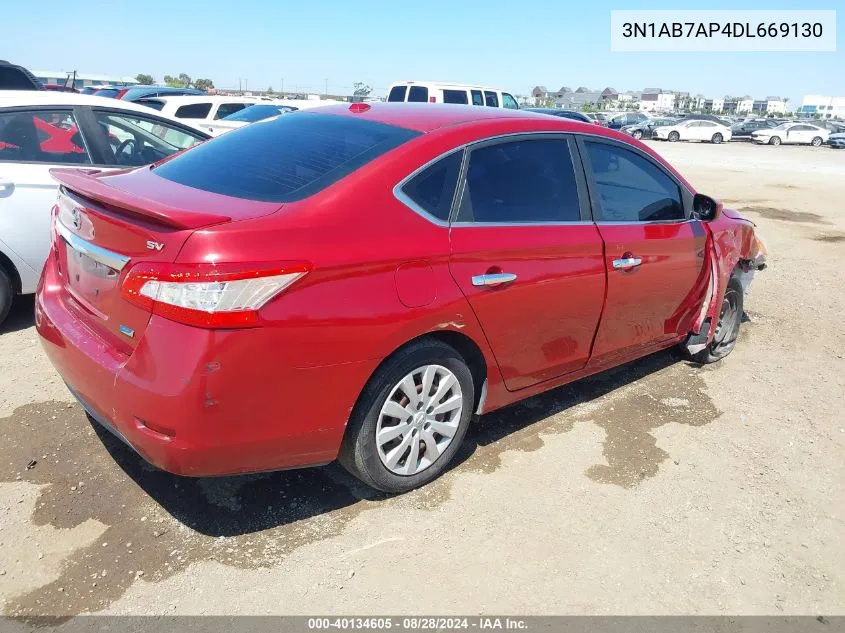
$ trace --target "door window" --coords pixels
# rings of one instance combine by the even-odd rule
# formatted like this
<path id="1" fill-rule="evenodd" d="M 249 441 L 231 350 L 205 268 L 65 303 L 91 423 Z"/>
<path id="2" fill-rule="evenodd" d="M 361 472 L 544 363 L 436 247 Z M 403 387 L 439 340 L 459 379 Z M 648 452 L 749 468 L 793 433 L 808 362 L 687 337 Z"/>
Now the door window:
<path id="1" fill-rule="evenodd" d="M 451 207 L 459 174 L 463 152 L 456 151 L 433 164 L 418 174 L 401 189 L 409 199 L 423 210 L 444 222 L 448 220 Z"/>
<path id="2" fill-rule="evenodd" d="M 484 106 L 484 99 L 481 90 L 471 90 L 470 93 L 471 93 L 472 105 L 477 106 Z"/>
<path id="3" fill-rule="evenodd" d="M 633 151 L 608 143 L 585 141 L 588 161 L 599 202 L 598 219 L 607 222 L 635 222 L 678 221 L 686 219 L 678 184 L 655 164 Z"/>
<path id="4" fill-rule="evenodd" d="M 22 111 L 8 112 L 0 114 L 0 161 L 21 162 L 37 162 L 53 164 L 90 164 L 91 160 L 75 118 L 70 110 L 55 110 L 49 111 L 40 110 L 27 112 Z"/>
<path id="5" fill-rule="evenodd" d="M 503 107 L 507 109 L 519 109 L 519 106 L 513 96 L 508 93 L 502 93 Z"/>
<path id="6" fill-rule="evenodd" d="M 99 111 L 94 111 L 98 125 L 97 131 L 106 137 L 100 139 L 102 147 L 107 147 L 106 165 L 137 166 L 149 164 L 167 157 L 176 152 L 202 142 L 204 138 L 171 125 L 163 121 L 132 114 L 117 114 Z"/>
<path id="7" fill-rule="evenodd" d="M 215 120 L 224 118 L 241 110 L 245 108 L 249 104 L 241 103 L 225 103 L 220 105 L 215 115 Z"/>
<path id="8" fill-rule="evenodd" d="M 471 152 L 458 218 L 459 222 L 493 223 L 576 222 L 581 220 L 580 207 L 574 170 L 568 141 L 561 139 L 536 139 L 505 142 L 481 147 Z"/>
<path id="9" fill-rule="evenodd" d="M 485 105 L 489 107 L 499 107 L 498 97 L 495 91 L 484 91 L 485 101 Z"/>
<path id="10" fill-rule="evenodd" d="M 394 86 L 390 90 L 387 101 L 390 102 L 404 102 L 407 91 L 407 86 Z"/>

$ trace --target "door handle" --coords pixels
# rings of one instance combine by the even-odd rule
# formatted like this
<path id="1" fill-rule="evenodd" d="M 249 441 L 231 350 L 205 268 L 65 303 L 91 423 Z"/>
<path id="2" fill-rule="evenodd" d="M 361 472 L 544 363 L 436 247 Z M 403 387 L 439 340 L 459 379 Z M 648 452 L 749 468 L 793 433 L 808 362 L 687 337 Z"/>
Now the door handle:
<path id="1" fill-rule="evenodd" d="M 477 275 L 472 277 L 472 285 L 480 287 L 487 286 L 497 286 L 503 284 L 512 282 L 516 280 L 517 275 L 512 273 L 488 273 L 490 274 Z"/>
<path id="2" fill-rule="evenodd" d="M 630 257 L 631 256 L 613 260 L 612 264 L 614 269 L 619 270 L 630 270 L 642 264 L 642 258 Z"/>
<path id="3" fill-rule="evenodd" d="M 0 178 L 0 198 L 9 197 L 14 191 L 15 186 L 13 182 Z"/>

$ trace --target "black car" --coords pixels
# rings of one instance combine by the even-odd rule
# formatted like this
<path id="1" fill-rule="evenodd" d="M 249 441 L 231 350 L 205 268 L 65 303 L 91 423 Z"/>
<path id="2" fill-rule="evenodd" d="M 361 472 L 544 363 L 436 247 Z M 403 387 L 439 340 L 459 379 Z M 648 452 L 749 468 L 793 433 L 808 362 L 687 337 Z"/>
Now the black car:
<path id="1" fill-rule="evenodd" d="M 527 111 L 550 115 L 570 119 L 587 123 L 595 124 L 595 121 L 594 121 L 582 113 L 563 109 L 549 108 L 526 108 Z"/>
<path id="2" fill-rule="evenodd" d="M 646 138 L 650 138 L 653 134 L 654 128 L 665 125 L 671 125 L 677 122 L 679 119 L 671 118 L 656 118 L 649 119 L 641 123 L 627 126 L 624 126 L 621 130 L 637 139 Z"/>
<path id="3" fill-rule="evenodd" d="M 732 139 L 740 139 L 751 140 L 752 134 L 756 131 L 775 128 L 779 123 L 773 119 L 754 119 L 731 125 Z"/>
<path id="4" fill-rule="evenodd" d="M 0 89 L 9 90 L 44 90 L 43 86 L 27 69 L 4 60 L 0 60 Z"/>

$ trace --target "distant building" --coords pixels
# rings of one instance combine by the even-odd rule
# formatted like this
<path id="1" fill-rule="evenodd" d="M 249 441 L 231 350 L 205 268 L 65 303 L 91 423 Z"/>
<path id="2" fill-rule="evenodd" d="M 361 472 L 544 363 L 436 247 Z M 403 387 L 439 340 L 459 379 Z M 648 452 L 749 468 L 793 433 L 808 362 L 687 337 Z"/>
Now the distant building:
<path id="1" fill-rule="evenodd" d="M 598 109 L 603 109 L 610 105 L 618 103 L 618 92 L 612 88 L 608 87 L 601 91 L 593 91 L 580 86 L 577 90 L 563 93 L 558 96 L 555 102 L 555 107 L 573 110 L 578 110 L 588 106 Z"/>
<path id="2" fill-rule="evenodd" d="M 764 99 L 754 100 L 753 103 L 751 112 L 755 114 L 765 115 L 767 114 L 782 113 L 786 113 L 786 100 L 775 96 L 769 96 Z"/>
<path id="3" fill-rule="evenodd" d="M 829 119 L 834 118 L 845 119 L 845 97 L 837 97 L 817 95 L 806 95 L 803 100 L 802 105 L 799 111 L 799 116 L 813 118 Z"/>
<path id="4" fill-rule="evenodd" d="M 655 89 L 645 89 L 641 95 L 640 99 L 639 110 L 643 112 L 652 112 L 671 111 L 674 109 L 676 96 L 674 92 L 670 91 Z"/>
<path id="5" fill-rule="evenodd" d="M 88 86 L 113 85 L 132 85 L 140 83 L 134 78 L 108 75 L 77 72 L 73 81 L 73 87 L 77 89 Z M 35 77 L 44 84 L 50 84 L 65 85 L 69 85 L 75 73 L 64 71 L 50 71 L 36 70 L 32 72 Z"/>

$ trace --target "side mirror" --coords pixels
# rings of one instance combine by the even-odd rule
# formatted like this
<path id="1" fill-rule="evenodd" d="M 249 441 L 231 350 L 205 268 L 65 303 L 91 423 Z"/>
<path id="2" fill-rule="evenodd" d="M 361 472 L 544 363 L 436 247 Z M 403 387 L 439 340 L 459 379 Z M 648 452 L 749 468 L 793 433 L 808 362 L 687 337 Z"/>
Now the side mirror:
<path id="1" fill-rule="evenodd" d="M 722 205 L 714 199 L 704 194 L 696 193 L 693 199 L 693 210 L 692 214 L 695 219 L 706 222 L 715 220 L 719 215 L 721 211 Z"/>

